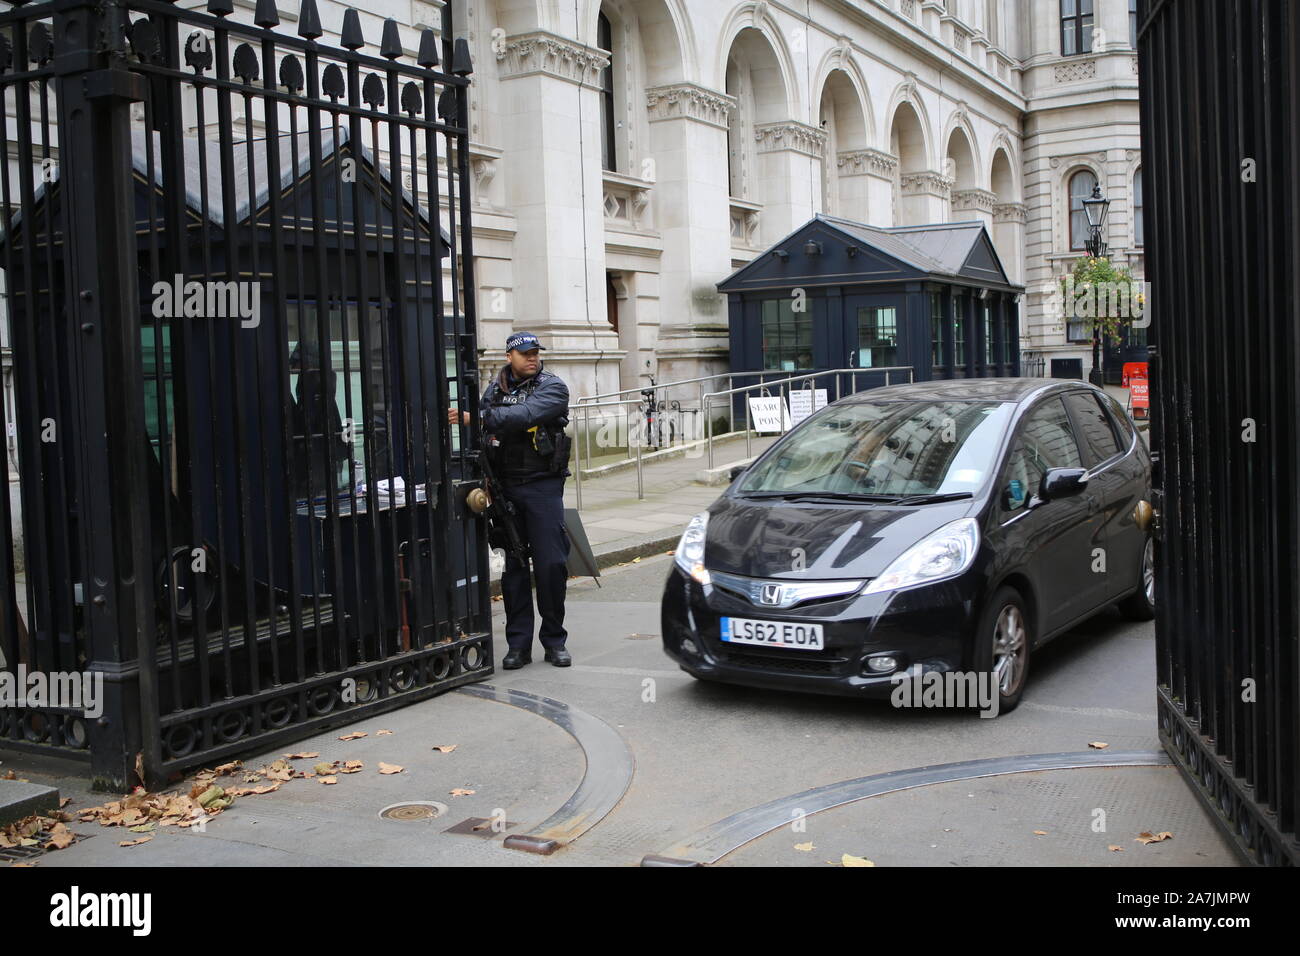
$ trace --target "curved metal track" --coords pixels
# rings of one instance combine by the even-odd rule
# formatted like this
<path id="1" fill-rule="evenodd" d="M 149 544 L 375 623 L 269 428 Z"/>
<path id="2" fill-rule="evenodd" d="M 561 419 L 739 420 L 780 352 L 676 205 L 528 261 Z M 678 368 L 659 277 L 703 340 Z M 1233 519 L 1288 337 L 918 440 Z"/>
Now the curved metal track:
<path id="1" fill-rule="evenodd" d="M 635 768 L 633 755 L 620 734 L 600 719 L 561 701 L 513 689 L 502 689 L 487 683 L 459 687 L 456 692 L 521 708 L 552 722 L 568 732 L 583 750 L 586 764 L 583 780 L 565 803 L 553 814 L 531 831 L 509 835 L 504 842 L 505 847 L 541 854 L 549 854 L 573 841 L 599 823 L 619 802 L 630 786 Z"/>
<path id="2" fill-rule="evenodd" d="M 1121 752 L 1089 751 L 1080 753 L 1062 753 L 989 758 L 894 771 L 839 782 L 808 790 L 735 813 L 659 853 L 643 857 L 642 866 L 697 866 L 711 864 L 749 842 L 790 823 L 793 810 L 800 809 L 809 815 L 875 796 L 907 789 L 976 778 L 1027 772 L 1083 768 L 1172 765 L 1170 758 L 1161 751 L 1141 751 Z"/>

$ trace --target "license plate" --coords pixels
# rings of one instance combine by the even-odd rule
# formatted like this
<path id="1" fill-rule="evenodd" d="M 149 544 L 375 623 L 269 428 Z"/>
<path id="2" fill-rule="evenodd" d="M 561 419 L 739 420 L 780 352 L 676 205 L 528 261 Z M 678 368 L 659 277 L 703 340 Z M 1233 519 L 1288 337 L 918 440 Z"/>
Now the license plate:
<path id="1" fill-rule="evenodd" d="M 796 649 L 823 650 L 823 626 L 819 624 L 796 622 L 779 622 L 723 617 L 721 621 L 721 638 L 724 642 Z"/>

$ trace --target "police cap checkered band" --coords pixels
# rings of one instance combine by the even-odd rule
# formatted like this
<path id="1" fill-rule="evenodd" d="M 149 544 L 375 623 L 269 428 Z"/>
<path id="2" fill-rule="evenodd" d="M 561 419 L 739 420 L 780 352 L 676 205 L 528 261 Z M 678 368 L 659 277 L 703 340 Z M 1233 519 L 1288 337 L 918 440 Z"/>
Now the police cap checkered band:
<path id="1" fill-rule="evenodd" d="M 536 335 L 528 332 L 518 332 L 513 334 L 507 339 L 506 346 L 507 351 L 513 350 L 526 351 L 533 349 L 545 349 L 541 345 Z"/>

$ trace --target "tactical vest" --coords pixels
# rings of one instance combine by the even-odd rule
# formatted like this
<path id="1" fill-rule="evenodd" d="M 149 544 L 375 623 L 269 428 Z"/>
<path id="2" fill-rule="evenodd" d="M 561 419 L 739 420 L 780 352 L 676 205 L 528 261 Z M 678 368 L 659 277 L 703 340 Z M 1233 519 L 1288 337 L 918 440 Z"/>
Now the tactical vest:
<path id="1" fill-rule="evenodd" d="M 493 435 L 495 443 L 489 445 L 489 452 L 493 457 L 493 467 L 502 478 L 530 478 L 563 473 L 568 457 L 566 453 L 557 468 L 556 444 L 564 440 L 563 426 L 558 423 L 537 424 L 526 431 Z M 508 406 L 523 402 L 538 384 L 539 372 L 510 393 L 506 393 L 494 382 L 490 396 L 491 404 L 498 406 Z"/>

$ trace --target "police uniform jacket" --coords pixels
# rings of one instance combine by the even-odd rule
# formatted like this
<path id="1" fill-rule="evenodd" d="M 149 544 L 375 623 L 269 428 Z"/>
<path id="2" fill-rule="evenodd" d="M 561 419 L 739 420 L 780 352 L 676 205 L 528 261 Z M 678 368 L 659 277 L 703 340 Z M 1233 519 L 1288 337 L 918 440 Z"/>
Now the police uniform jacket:
<path id="1" fill-rule="evenodd" d="M 483 432 L 487 434 L 501 478 L 515 482 L 571 474 L 565 465 L 554 471 L 552 459 L 537 452 L 536 432 L 545 429 L 554 443 L 568 421 L 569 389 L 560 377 L 541 368 L 534 376 L 521 380 L 514 379 L 507 366 L 485 390 L 480 407 Z"/>

